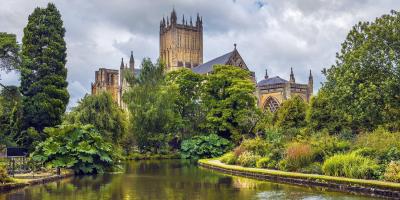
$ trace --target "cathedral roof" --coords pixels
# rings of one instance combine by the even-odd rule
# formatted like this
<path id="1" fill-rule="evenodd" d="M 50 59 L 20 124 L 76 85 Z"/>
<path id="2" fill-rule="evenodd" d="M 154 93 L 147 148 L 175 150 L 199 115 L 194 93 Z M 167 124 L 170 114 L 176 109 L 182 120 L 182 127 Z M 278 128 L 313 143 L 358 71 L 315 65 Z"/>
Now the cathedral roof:
<path id="1" fill-rule="evenodd" d="M 257 83 L 257 87 L 262 86 L 270 85 L 274 84 L 287 83 L 288 81 L 279 77 L 280 76 L 276 76 L 274 77 L 268 78 L 261 81 Z"/>
<path id="2" fill-rule="evenodd" d="M 205 63 L 193 68 L 192 71 L 199 74 L 205 74 L 209 73 L 213 71 L 213 66 L 215 65 L 222 64 L 227 64 L 227 63 L 234 52 L 234 51 L 228 53 L 216 58 Z"/>

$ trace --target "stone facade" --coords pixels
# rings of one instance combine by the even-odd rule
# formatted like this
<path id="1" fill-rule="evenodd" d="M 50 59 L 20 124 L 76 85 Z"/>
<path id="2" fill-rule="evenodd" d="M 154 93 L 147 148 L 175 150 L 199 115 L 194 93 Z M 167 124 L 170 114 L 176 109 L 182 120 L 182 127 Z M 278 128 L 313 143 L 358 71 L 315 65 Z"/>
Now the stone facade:
<path id="1" fill-rule="evenodd" d="M 189 22 L 183 15 L 181 24 L 179 24 L 177 20 L 177 16 L 175 10 L 173 10 L 169 19 L 167 16 L 167 19 L 163 18 L 160 23 L 160 58 L 166 65 L 167 71 L 182 68 L 182 67 L 191 68 L 195 67 L 203 63 L 203 32 L 202 19 L 198 14 L 195 22 L 193 23 L 191 16 Z"/>
<path id="2" fill-rule="evenodd" d="M 95 82 L 91 84 L 92 91 L 91 92 L 92 95 L 95 95 L 105 91 L 111 94 L 114 101 L 123 109 L 127 109 L 126 105 L 122 99 L 124 92 L 126 92 L 129 86 L 128 82 L 126 81 L 126 77 L 128 73 L 134 76 L 138 75 L 141 71 L 139 69 L 135 69 L 135 63 L 132 51 L 129 61 L 129 65 L 124 63 L 123 57 L 121 60 L 120 70 L 101 68 L 95 72 Z"/>
<path id="3" fill-rule="evenodd" d="M 99 94 L 102 92 L 109 92 L 112 96 L 113 100 L 118 103 L 119 101 L 119 71 L 117 70 L 112 69 L 100 68 L 99 70 L 95 72 L 95 82 L 91 84 L 91 93 L 94 95 Z"/>
<path id="4" fill-rule="evenodd" d="M 275 112 L 285 100 L 297 95 L 301 97 L 305 101 L 309 101 L 312 95 L 313 91 L 313 79 L 312 75 L 310 71 L 308 84 L 304 84 L 296 83 L 293 71 L 291 68 L 290 78 L 289 81 L 283 79 L 278 76 L 273 77 L 269 77 L 267 71 L 266 72 L 265 79 L 257 83 L 257 87 L 258 105 L 262 110 L 268 109 L 272 112 Z"/>

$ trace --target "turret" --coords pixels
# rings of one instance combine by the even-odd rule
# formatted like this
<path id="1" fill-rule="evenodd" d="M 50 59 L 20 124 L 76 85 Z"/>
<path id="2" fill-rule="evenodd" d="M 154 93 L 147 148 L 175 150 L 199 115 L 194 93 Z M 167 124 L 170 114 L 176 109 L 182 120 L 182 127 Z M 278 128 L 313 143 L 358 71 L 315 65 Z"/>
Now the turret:
<path id="1" fill-rule="evenodd" d="M 294 83 L 295 83 L 295 79 L 292 67 L 291 69 L 290 78 L 289 82 Z"/>
<path id="2" fill-rule="evenodd" d="M 174 7 L 173 10 L 171 13 L 171 25 L 176 24 L 177 20 L 177 18 L 176 13 Z"/>
<path id="3" fill-rule="evenodd" d="M 134 72 L 134 63 L 135 65 L 134 61 L 135 63 L 133 55 L 133 51 L 131 51 L 131 53 L 129 63 L 129 67 L 132 72 Z"/>
<path id="4" fill-rule="evenodd" d="M 124 69 L 124 62 L 122 57 L 121 59 L 121 63 L 120 68 L 121 70 Z"/>
<path id="5" fill-rule="evenodd" d="M 184 13 L 182 19 L 182 24 L 186 23 L 185 22 Z"/>
<path id="6" fill-rule="evenodd" d="M 310 69 L 308 84 L 310 96 L 313 92 L 313 77 Z"/>

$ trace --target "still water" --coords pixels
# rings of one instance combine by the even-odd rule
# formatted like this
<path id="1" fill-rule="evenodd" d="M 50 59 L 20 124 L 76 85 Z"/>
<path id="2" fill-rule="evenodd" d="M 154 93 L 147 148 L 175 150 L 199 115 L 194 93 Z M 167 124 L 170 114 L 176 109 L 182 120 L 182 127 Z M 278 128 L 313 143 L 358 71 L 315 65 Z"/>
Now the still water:
<path id="1" fill-rule="evenodd" d="M 21 200 L 25 199 L 32 200 L 99 200 L 107 199 L 120 200 L 136 199 L 151 200 L 175 199 L 179 200 L 212 199 L 220 200 L 251 199 L 260 199 L 317 200 L 328 199 L 361 200 L 374 198 L 356 196 L 349 194 L 332 192 L 328 192 L 321 189 L 300 187 L 263 181 L 259 181 L 240 177 L 226 175 L 206 169 L 200 168 L 193 164 L 187 161 L 175 160 L 164 160 L 162 161 L 133 161 L 125 164 L 123 173 L 76 177 L 63 180 L 42 185 L 35 186 L 5 194 L 0 194 L 0 200 Z"/>

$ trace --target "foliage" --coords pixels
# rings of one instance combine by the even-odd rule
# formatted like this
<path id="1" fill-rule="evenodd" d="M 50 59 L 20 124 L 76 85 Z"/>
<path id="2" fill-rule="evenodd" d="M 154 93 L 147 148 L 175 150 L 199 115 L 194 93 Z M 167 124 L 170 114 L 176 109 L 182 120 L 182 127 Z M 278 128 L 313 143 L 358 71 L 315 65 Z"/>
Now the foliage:
<path id="1" fill-rule="evenodd" d="M 232 164 L 230 165 L 236 164 L 237 158 L 233 152 L 229 152 L 225 154 L 220 158 L 220 161 L 226 164 Z"/>
<path id="2" fill-rule="evenodd" d="M 237 162 L 240 165 L 246 167 L 254 167 L 256 166 L 256 162 L 262 157 L 258 155 L 255 155 L 254 153 L 247 151 L 245 151 L 238 157 Z"/>
<path id="3" fill-rule="evenodd" d="M 315 156 L 313 151 L 311 145 L 303 143 L 295 142 L 291 143 L 289 143 L 286 150 L 286 155 L 285 159 L 286 161 L 286 169 L 290 171 L 297 171 L 303 167 L 307 166 L 313 162 Z"/>
<path id="4" fill-rule="evenodd" d="M 400 162 L 396 161 L 391 161 L 386 168 L 385 174 L 384 175 L 384 179 L 388 181 L 396 182 L 400 182 Z"/>
<path id="5" fill-rule="evenodd" d="M 343 153 L 349 150 L 350 148 L 350 141 L 341 139 L 337 136 L 332 136 L 325 132 L 318 132 L 320 133 L 316 133 L 310 137 L 307 137 L 301 141 L 309 143 L 312 147 L 313 151 L 315 155 L 315 160 L 321 162 L 328 158 L 329 157 L 333 156 L 334 154 Z"/>
<path id="6" fill-rule="evenodd" d="M 256 166 L 258 168 L 272 168 L 270 167 L 271 159 L 268 157 L 264 157 L 260 158 L 258 161 L 257 159 Z"/>
<path id="7" fill-rule="evenodd" d="M 290 99 L 283 102 L 282 106 L 277 110 L 276 115 L 276 120 L 275 125 L 281 128 L 285 129 L 296 128 L 300 128 L 305 127 L 306 124 L 305 121 L 307 105 L 304 101 L 300 96 L 295 96 Z"/>
<path id="8" fill-rule="evenodd" d="M 4 70 L 7 72 L 9 71 L 17 68 L 19 64 L 20 59 L 19 58 L 19 46 L 16 39 L 16 35 L 2 32 L 0 32 L 0 70 Z"/>
<path id="9" fill-rule="evenodd" d="M 265 140 L 260 137 L 257 137 L 253 139 L 244 139 L 240 145 L 245 151 L 248 151 L 253 153 L 256 155 L 265 156 L 268 152 L 269 145 Z"/>
<path id="10" fill-rule="evenodd" d="M 31 155 L 32 159 L 36 162 L 44 164 L 50 167 L 71 168 L 78 174 L 101 173 L 110 167 L 112 167 L 117 156 L 113 148 L 111 143 L 105 141 L 100 134 L 96 131 L 92 125 L 62 125 L 57 128 L 47 128 L 43 131 L 49 135 L 49 136 L 46 140 L 40 143 L 36 146 L 35 150 Z"/>
<path id="11" fill-rule="evenodd" d="M 6 145 L 11 146 L 15 145 L 15 140 L 17 140 L 20 132 L 21 120 L 22 116 L 21 101 L 21 96 L 19 92 L 17 87 L 13 86 L 8 86 L 0 91 L 0 138 L 3 138 L 0 141 L 0 145 Z"/>
<path id="12" fill-rule="evenodd" d="M 65 31 L 60 14 L 54 4 L 49 3 L 46 8 L 36 8 L 33 13 L 29 16 L 27 25 L 24 30 L 24 36 L 22 40 L 22 52 L 21 79 L 21 89 L 23 96 L 23 129 L 25 130 L 32 127 L 41 132 L 45 127 L 49 127 L 57 125 L 61 123 L 61 117 L 65 111 L 69 100 L 69 95 L 67 89 L 67 69 L 65 68 L 66 60 L 66 44 L 64 40 Z M 30 138 L 30 140 L 20 141 L 20 145 L 29 147 L 32 140 L 37 140 L 41 138 Z"/>
<path id="13" fill-rule="evenodd" d="M 132 77 L 130 81 L 130 87 L 122 98 L 127 105 L 130 112 L 130 122 L 136 143 L 141 151 L 149 151 L 159 153 L 162 151 L 168 151 L 168 142 L 176 138 L 180 139 L 176 132 L 182 128 L 182 121 L 178 113 L 175 112 L 176 108 L 175 101 L 176 103 L 177 92 L 176 88 L 165 84 L 164 65 L 161 63 L 154 64 L 148 59 L 144 59 L 142 63 L 142 68 L 140 74 L 137 78 Z"/>
<path id="14" fill-rule="evenodd" d="M 215 134 L 211 134 L 206 136 L 205 135 L 195 136 L 190 139 L 184 140 L 181 145 L 181 153 L 182 157 L 187 159 L 188 158 L 197 160 L 198 159 L 203 158 L 207 158 L 218 157 L 222 155 L 226 152 L 231 149 L 232 145 L 230 141 L 221 137 Z"/>
<path id="15" fill-rule="evenodd" d="M 8 176 L 6 163 L 1 161 L 0 159 L 0 183 L 2 183 L 3 184 L 11 181 L 10 177 Z"/>
<path id="16" fill-rule="evenodd" d="M 309 165 L 304 167 L 299 170 L 299 172 L 303 173 L 316 174 L 323 174 L 322 168 L 322 164 L 319 162 L 314 162 L 310 164 Z"/>
<path id="17" fill-rule="evenodd" d="M 201 90 L 202 82 L 204 78 L 199 74 L 192 72 L 192 70 L 185 68 L 179 70 L 175 70 L 167 74 L 166 79 L 167 85 L 177 88 L 177 96 L 175 99 L 175 110 L 179 114 L 182 121 L 182 127 L 178 131 L 182 134 L 182 138 L 185 139 L 202 130 L 199 127 L 203 124 L 205 116 L 203 108 L 201 105 Z"/>
<path id="18" fill-rule="evenodd" d="M 370 149 L 373 153 L 375 157 L 379 159 L 382 162 L 386 164 L 393 160 L 400 160 L 400 132 L 389 132 L 384 129 L 380 128 L 372 132 L 366 133 L 361 134 L 357 136 L 354 146 L 354 149 L 362 148 L 366 148 Z"/>
<path id="19" fill-rule="evenodd" d="M 107 92 L 103 92 L 103 93 L 95 95 L 86 95 L 78 104 L 71 112 L 67 114 L 64 120 L 64 123 L 77 124 L 92 124 L 101 134 L 103 138 L 115 144 L 119 144 L 128 132 L 128 126 L 127 117 L 123 110 L 113 101 L 111 94 Z"/>
<path id="20" fill-rule="evenodd" d="M 228 139 L 236 143 L 240 141 L 242 134 L 247 134 L 249 130 L 245 130 L 250 126 L 243 124 L 244 120 L 248 113 L 256 109 L 256 100 L 254 95 L 255 89 L 255 85 L 251 80 L 249 72 L 238 67 L 225 65 L 215 65 L 213 72 L 207 76 L 203 88 L 203 93 L 202 102 L 206 110 L 206 119 L 205 128 L 211 132 Z"/>
<path id="21" fill-rule="evenodd" d="M 324 174 L 334 176 L 342 176 L 352 178 L 360 178 L 367 179 L 376 177 L 377 175 L 376 173 L 379 167 L 375 160 L 362 156 L 356 153 L 348 153 L 346 154 L 338 154 L 331 157 L 326 160 L 323 164 L 322 169 Z"/>
<path id="22" fill-rule="evenodd" d="M 373 22 L 360 22 L 354 26 L 347 36 L 346 40 L 342 43 L 342 47 L 336 58 L 336 64 L 324 72 L 327 80 L 321 89 L 326 95 L 329 103 L 346 122 L 347 126 L 354 132 L 369 131 L 374 129 L 380 125 L 384 125 L 391 129 L 398 129 L 400 122 L 400 97 L 398 91 L 400 91 L 400 74 L 399 61 L 400 46 L 398 42 L 400 39 L 399 29 L 400 21 L 400 13 L 393 11 L 389 15 L 384 15 Z"/>

